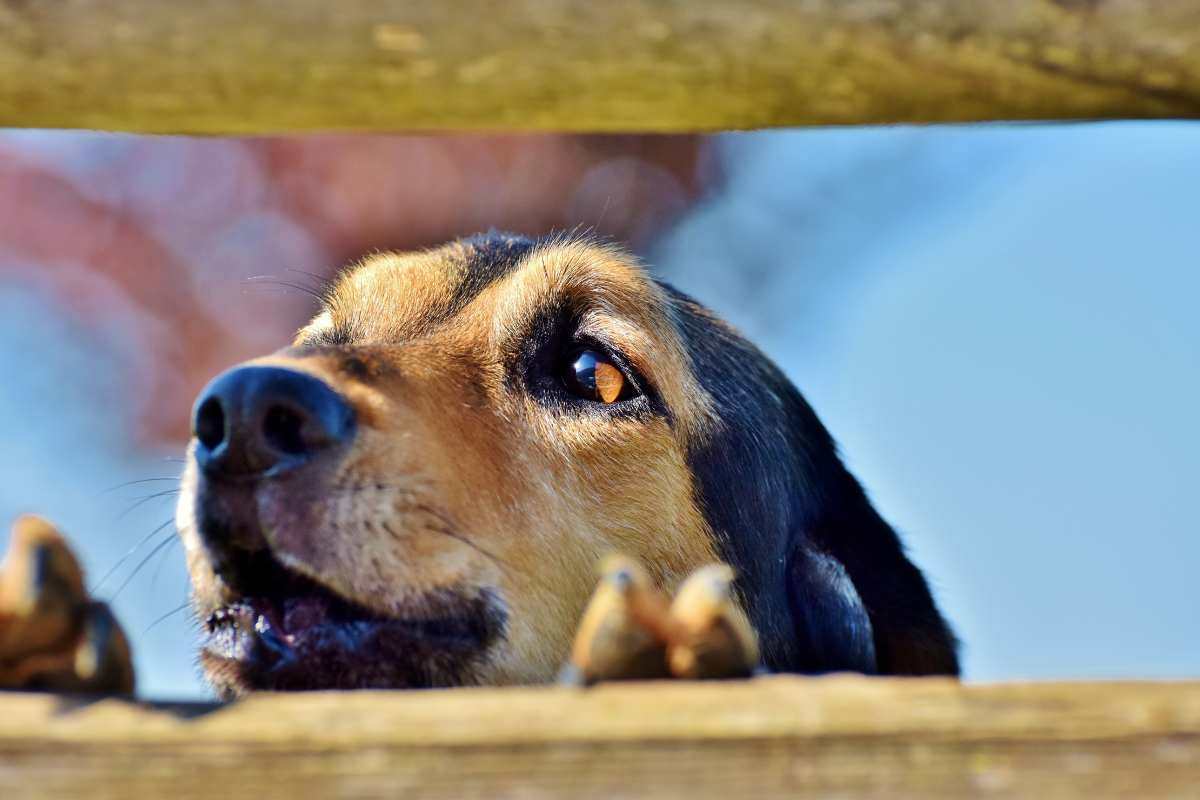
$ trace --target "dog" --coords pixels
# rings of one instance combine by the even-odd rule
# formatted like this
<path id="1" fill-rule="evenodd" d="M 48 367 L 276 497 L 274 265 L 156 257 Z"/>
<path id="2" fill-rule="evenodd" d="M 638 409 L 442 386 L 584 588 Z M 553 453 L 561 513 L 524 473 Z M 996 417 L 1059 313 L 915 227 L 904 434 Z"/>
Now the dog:
<path id="1" fill-rule="evenodd" d="M 957 644 L 921 573 L 840 460 L 832 439 L 795 387 L 766 356 L 698 302 L 650 276 L 630 255 L 612 244 L 580 236 L 525 237 L 491 232 L 421 252 L 374 254 L 344 269 L 324 294 L 323 306 L 288 347 L 218 375 L 196 399 L 177 516 L 202 629 L 201 666 L 218 695 L 231 698 L 252 691 L 526 684 L 551 681 L 568 653 L 600 559 L 614 550 L 640 560 L 657 584 L 670 589 L 703 564 L 724 560 L 736 570 L 735 596 L 758 635 L 763 663 L 770 671 L 810 673 L 841 671 L 896 675 L 958 674 Z"/>

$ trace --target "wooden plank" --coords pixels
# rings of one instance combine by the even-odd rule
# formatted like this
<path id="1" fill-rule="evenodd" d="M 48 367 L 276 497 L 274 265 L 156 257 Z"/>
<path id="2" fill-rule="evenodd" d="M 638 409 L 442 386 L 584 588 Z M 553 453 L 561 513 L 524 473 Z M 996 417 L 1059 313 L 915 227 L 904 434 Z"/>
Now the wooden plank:
<path id="1" fill-rule="evenodd" d="M 537 0 L 420 2 L 416 0 L 53 0 L 0 0 L 0 125 L 223 134 L 326 130 L 440 130 L 695 131 L 820 124 L 1200 116 L 1200 4 L 1187 0 Z"/>
<path id="2" fill-rule="evenodd" d="M 975 794 L 1015 798 L 1196 797 L 1200 791 L 1200 682 L 1053 684 L 964 686 L 945 679 L 907 680 L 837 676 L 818 679 L 778 676 L 744 682 L 607 685 L 588 690 L 545 688 L 258 695 L 228 707 L 139 705 L 116 700 L 85 702 L 35 695 L 0 695 L 0 798 L 145 798 L 254 797 L 258 800 L 309 797 L 590 797 L 793 798 L 808 793 L 841 797 L 924 798 Z"/>

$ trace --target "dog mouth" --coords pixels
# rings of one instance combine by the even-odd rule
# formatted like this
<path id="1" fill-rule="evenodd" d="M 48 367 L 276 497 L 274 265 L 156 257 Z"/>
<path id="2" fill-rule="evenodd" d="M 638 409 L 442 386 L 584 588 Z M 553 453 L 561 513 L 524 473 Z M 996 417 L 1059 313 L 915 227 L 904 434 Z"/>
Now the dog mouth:
<path id="1" fill-rule="evenodd" d="M 503 635 L 505 616 L 500 600 L 491 590 L 428 592 L 409 602 L 395 615 L 383 614 L 341 596 L 321 584 L 282 565 L 267 551 L 254 554 L 241 569 L 254 575 L 253 589 L 213 610 L 205 620 L 201 661 L 219 694 L 232 697 L 248 690 L 304 690 L 386 688 L 429 688 L 471 684 L 491 645 Z"/>

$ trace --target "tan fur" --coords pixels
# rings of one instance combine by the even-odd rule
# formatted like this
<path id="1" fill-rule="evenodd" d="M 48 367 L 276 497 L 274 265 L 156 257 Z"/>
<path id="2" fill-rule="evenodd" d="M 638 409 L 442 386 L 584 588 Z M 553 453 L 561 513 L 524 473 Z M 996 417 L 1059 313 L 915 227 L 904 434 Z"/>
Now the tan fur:
<path id="1" fill-rule="evenodd" d="M 396 615 L 412 614 L 432 590 L 493 589 L 509 610 L 507 635 L 476 679 L 490 684 L 549 680 L 568 654 L 573 632 L 595 582 L 594 565 L 604 553 L 620 550 L 648 566 L 653 582 L 670 589 L 699 565 L 716 560 L 710 530 L 695 502 L 685 449 L 714 425 L 709 405 L 670 322 L 663 293 L 628 256 L 612 248 L 566 240 L 558 246 L 537 249 L 520 267 L 488 286 L 460 310 L 442 314 L 464 277 L 465 244 L 420 253 L 375 255 L 347 270 L 332 290 L 328 307 L 297 335 L 296 348 L 255 362 L 288 366 L 322 378 L 347 398 L 357 412 L 358 430 L 352 451 L 312 494 L 311 503 L 297 504 L 265 483 L 257 502 L 269 545 L 282 562 L 363 605 Z M 555 413 L 505 378 L 527 322 L 545 308 L 565 300 L 583 309 L 582 330 L 612 343 L 654 386 L 670 409 L 675 423 Z M 193 514 L 195 477 L 189 465 L 178 515 L 200 611 L 220 604 L 222 590 L 197 539 Z M 328 347 L 318 345 L 332 330 L 348 333 L 349 345 Z"/>

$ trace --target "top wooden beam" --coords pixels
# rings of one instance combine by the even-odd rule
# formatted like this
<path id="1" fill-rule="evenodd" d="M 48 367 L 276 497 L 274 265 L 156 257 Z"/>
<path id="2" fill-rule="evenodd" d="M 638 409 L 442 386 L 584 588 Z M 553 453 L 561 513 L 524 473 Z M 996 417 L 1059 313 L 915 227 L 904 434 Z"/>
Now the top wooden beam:
<path id="1" fill-rule="evenodd" d="M 685 132 L 821 124 L 1200 117 L 1200 4 L 1190 0 L 608 0 L 186 0 L 0 0 L 0 126 L 89 128 L 156 133 L 242 134 L 328 130 L 517 130 Z"/>
<path id="2" fill-rule="evenodd" d="M 0 796 L 7 800 L 48 800 L 69 797 L 172 800 L 248 797 L 258 800 L 295 800 L 302 797 L 539 798 L 687 797 L 693 800 L 744 797 L 768 800 L 815 796 L 898 799 L 978 796 L 1001 798 L 1195 798 L 1200 787 L 1200 683 L 964 686 L 950 680 L 775 676 L 743 682 L 604 685 L 594 689 L 528 688 L 258 695 L 228 707 L 141 706 L 117 700 L 89 702 L 45 696 L 0 693 Z"/>

